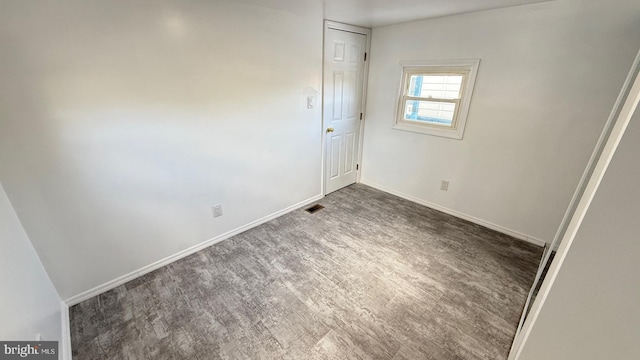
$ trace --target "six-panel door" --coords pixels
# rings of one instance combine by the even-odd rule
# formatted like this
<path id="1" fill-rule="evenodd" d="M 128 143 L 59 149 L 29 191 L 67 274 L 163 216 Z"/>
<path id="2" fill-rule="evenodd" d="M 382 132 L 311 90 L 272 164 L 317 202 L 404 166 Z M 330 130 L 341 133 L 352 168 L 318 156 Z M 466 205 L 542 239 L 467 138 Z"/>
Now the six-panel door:
<path id="1" fill-rule="evenodd" d="M 360 129 L 360 116 L 362 109 L 362 99 L 366 35 L 343 31 L 330 29 L 326 32 L 324 58 L 324 109 L 325 145 L 325 193 L 327 194 L 354 183 L 356 179 L 356 170 L 358 151 L 358 140 Z"/>

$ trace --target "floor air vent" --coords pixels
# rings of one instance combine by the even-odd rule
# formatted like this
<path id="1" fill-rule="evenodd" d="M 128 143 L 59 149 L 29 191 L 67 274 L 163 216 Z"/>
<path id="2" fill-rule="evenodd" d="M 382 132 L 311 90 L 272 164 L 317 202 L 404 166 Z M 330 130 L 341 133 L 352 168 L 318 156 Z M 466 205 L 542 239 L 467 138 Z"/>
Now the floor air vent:
<path id="1" fill-rule="evenodd" d="M 317 204 L 306 209 L 304 210 L 312 214 L 317 212 L 324 208 L 324 206 Z"/>

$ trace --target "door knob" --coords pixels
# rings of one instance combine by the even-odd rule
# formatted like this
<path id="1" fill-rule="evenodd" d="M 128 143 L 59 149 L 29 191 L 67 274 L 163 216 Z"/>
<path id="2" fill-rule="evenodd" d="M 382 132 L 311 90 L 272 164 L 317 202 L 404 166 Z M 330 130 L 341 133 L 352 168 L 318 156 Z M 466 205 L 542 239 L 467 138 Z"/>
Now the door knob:
<path id="1" fill-rule="evenodd" d="M 331 128 L 327 128 L 326 132 L 329 133 L 334 132 L 334 128 L 330 127 Z"/>

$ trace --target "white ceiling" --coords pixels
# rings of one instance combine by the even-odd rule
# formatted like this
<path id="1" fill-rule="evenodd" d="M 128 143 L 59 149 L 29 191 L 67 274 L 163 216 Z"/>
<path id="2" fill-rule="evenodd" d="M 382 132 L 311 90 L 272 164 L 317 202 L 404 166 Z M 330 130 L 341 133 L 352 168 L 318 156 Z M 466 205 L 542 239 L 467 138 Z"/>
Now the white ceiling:
<path id="1" fill-rule="evenodd" d="M 486 10 L 521 5 L 545 2 L 551 0 L 324 0 L 325 18 L 367 27 L 375 27 L 428 18 Z"/>
<path id="2" fill-rule="evenodd" d="M 299 13 L 313 13 L 321 7 L 324 12 L 324 18 L 345 23 L 367 27 L 375 27 L 429 18 L 493 9 L 551 1 L 554 0 L 227 0 Z"/>

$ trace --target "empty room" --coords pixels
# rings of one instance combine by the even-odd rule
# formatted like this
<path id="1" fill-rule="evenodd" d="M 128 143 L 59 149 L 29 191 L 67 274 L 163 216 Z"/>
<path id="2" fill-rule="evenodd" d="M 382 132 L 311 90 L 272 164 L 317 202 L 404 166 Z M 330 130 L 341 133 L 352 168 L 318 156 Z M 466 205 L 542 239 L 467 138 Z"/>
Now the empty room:
<path id="1" fill-rule="evenodd" d="M 199 0 L 169 1 L 0 0 L 0 359 L 381 359 L 640 360 L 640 241 L 640 162 L 640 3 L 636 0 Z"/>

